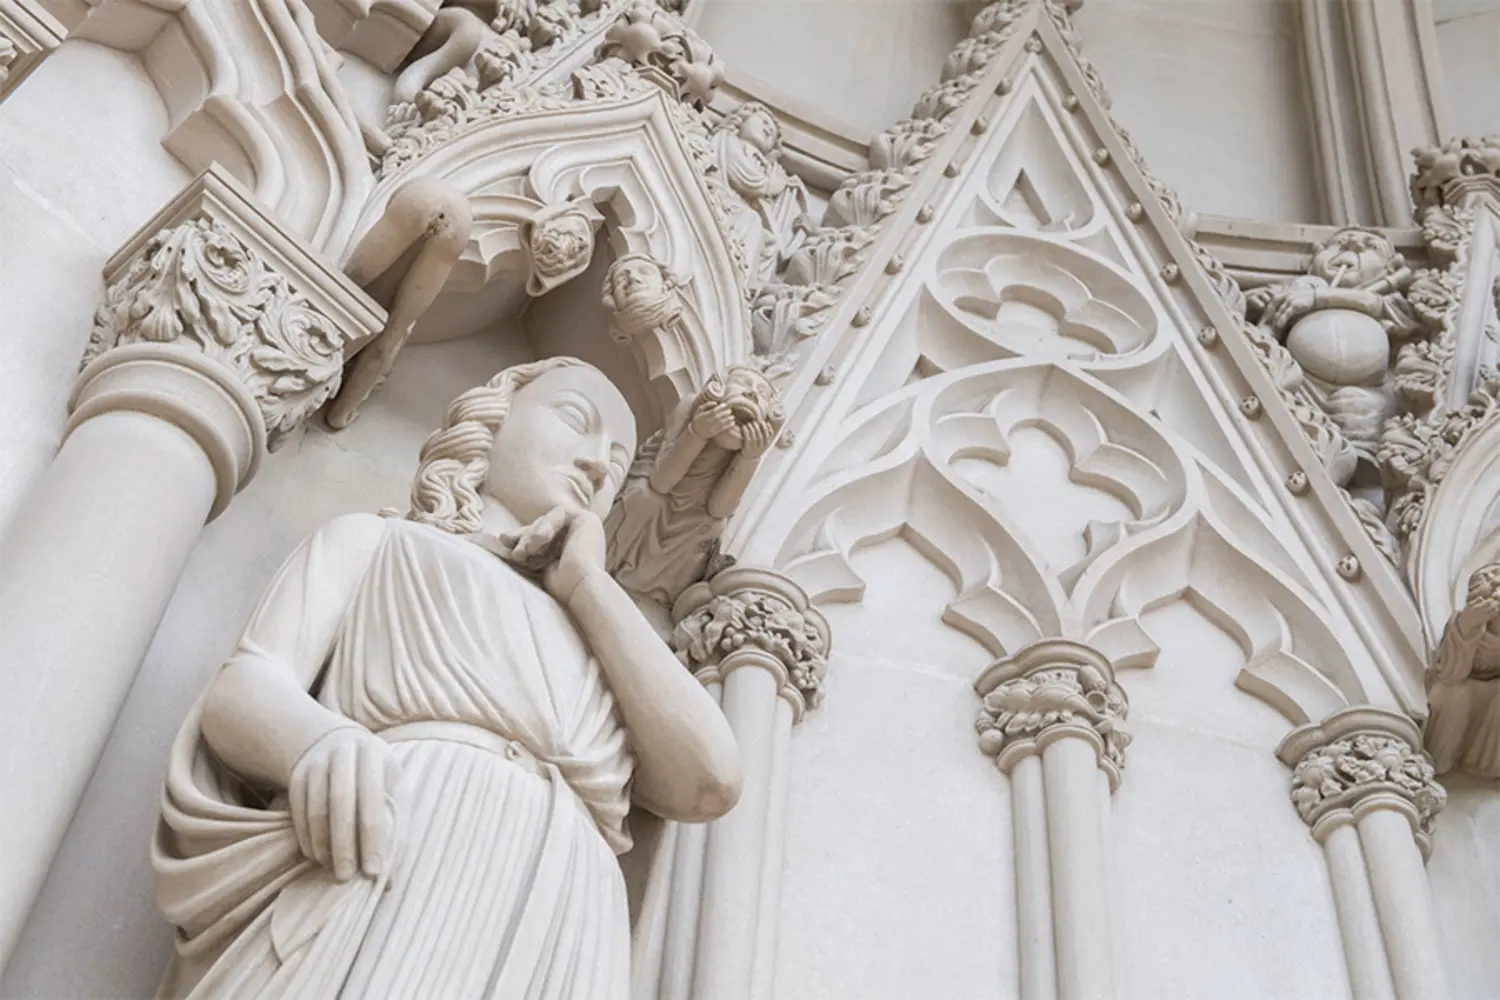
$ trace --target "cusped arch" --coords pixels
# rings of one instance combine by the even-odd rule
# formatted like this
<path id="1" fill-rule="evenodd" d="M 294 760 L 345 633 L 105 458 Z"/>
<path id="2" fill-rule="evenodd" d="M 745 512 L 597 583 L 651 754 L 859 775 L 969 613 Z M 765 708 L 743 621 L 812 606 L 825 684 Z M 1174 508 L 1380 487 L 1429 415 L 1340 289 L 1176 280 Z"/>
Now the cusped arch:
<path id="1" fill-rule="evenodd" d="M 749 360 L 751 343 L 744 279 L 715 207 L 664 94 L 650 93 L 627 99 L 496 118 L 442 144 L 382 179 L 367 205 L 358 227 L 363 232 L 379 218 L 395 190 L 415 177 L 436 177 L 470 202 L 474 220 L 469 241 L 447 284 L 447 290 L 472 291 L 496 281 L 524 281 L 528 266 L 520 227 L 542 207 L 586 200 L 605 213 L 608 238 L 616 255 L 645 252 L 668 267 L 682 280 L 686 309 L 681 323 L 633 343 L 664 412 L 694 392 L 710 374 Z"/>

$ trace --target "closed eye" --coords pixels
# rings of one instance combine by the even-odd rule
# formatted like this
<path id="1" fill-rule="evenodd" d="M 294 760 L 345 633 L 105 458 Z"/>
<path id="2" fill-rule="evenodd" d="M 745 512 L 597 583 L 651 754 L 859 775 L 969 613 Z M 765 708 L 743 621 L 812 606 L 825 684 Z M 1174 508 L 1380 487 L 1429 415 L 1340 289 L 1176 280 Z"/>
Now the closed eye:
<path id="1" fill-rule="evenodd" d="M 589 429 L 591 421 L 589 412 L 580 404 L 567 401 L 558 402 L 556 409 L 563 419 L 573 430 L 580 434 L 586 433 Z"/>

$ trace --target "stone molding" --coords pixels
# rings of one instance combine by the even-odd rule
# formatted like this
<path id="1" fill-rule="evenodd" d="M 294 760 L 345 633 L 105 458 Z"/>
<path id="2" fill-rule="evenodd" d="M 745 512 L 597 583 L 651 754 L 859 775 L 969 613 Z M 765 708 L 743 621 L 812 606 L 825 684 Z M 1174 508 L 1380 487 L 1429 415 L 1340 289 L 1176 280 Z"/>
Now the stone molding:
<path id="1" fill-rule="evenodd" d="M 673 606 L 675 625 L 672 644 L 683 662 L 705 683 L 721 682 L 734 669 L 752 664 L 770 670 L 778 680 L 778 694 L 793 706 L 794 722 L 821 703 L 831 639 L 827 620 L 811 605 L 803 589 L 785 576 L 769 570 L 732 566 L 686 589 Z"/>
<path id="2" fill-rule="evenodd" d="M 1413 835 L 1424 857 L 1430 854 L 1433 825 L 1445 802 L 1446 792 L 1436 781 L 1433 763 L 1422 747 L 1421 734 L 1415 722 L 1405 715 L 1372 706 L 1355 706 L 1335 712 L 1322 722 L 1299 726 L 1283 740 L 1276 753 L 1293 771 L 1290 798 L 1321 844 L 1334 829 L 1355 822 L 1374 809 L 1389 808 L 1399 811 L 1410 823 Z"/>
<path id="3" fill-rule="evenodd" d="M 1067 639 L 1050 639 L 1034 643 L 988 667 L 974 685 L 984 704 L 975 721 L 981 751 L 995 758 L 997 766 L 1007 775 L 1024 757 L 1040 754 L 1055 740 L 1072 737 L 1084 739 L 1094 747 L 1100 768 L 1106 772 L 1112 790 L 1117 788 L 1131 736 L 1124 724 L 1129 705 L 1125 691 L 1116 681 L 1109 659 L 1089 646 Z"/>
<path id="4" fill-rule="evenodd" d="M 61 44 L 66 35 L 66 28 L 35 0 L 0 0 L 0 100 L 4 100 L 41 61 L 47 54 Z"/>
<path id="5" fill-rule="evenodd" d="M 105 300 L 98 310 L 70 405 L 70 429 L 100 413 L 116 409 L 140 410 L 179 424 L 206 448 L 219 480 L 214 515 L 251 479 L 264 451 L 275 449 L 337 390 L 347 349 L 381 330 L 385 314 L 372 300 L 272 219 L 228 172 L 216 165 L 199 176 L 124 245 L 104 266 Z M 191 390 L 182 373 L 194 372 Z"/>

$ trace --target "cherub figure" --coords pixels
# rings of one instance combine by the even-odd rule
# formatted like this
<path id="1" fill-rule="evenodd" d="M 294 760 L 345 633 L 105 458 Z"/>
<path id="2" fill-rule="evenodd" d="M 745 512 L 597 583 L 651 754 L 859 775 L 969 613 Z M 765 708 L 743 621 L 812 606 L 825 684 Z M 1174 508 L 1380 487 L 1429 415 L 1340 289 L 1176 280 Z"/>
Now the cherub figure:
<path id="1" fill-rule="evenodd" d="M 747 206 L 747 211 L 736 221 L 734 237 L 742 243 L 760 281 L 773 276 L 782 256 L 790 250 L 797 236 L 794 222 L 810 212 L 806 186 L 781 165 L 782 137 L 780 126 L 767 107 L 757 102 L 747 102 L 716 123 L 711 131 L 719 181 Z"/>
<path id="2" fill-rule="evenodd" d="M 682 315 L 683 303 L 679 290 L 683 280 L 648 254 L 639 252 L 622 255 L 611 266 L 604 277 L 602 303 L 610 314 L 609 333 L 616 343 L 626 347 L 637 337 L 670 323 Z"/>
<path id="3" fill-rule="evenodd" d="M 607 521 L 611 542 L 608 567 L 612 575 L 631 592 L 669 606 L 685 588 L 702 578 L 725 523 L 738 505 L 762 456 L 774 441 L 786 417 L 772 383 L 751 367 L 735 366 L 722 375 L 711 376 L 697 397 L 671 415 L 667 426 L 643 443 L 618 502 Z"/>
<path id="4" fill-rule="evenodd" d="M 1390 341 L 1416 335 L 1422 328 L 1405 294 L 1414 276 L 1392 244 L 1379 232 L 1347 226 L 1315 249 L 1307 274 L 1277 285 L 1256 289 L 1247 296 L 1248 314 L 1286 343 L 1287 349 L 1308 376 L 1307 384 L 1313 397 L 1331 416 L 1362 459 L 1373 465 L 1383 423 L 1394 411 L 1394 394 L 1389 384 Z"/>
<path id="5" fill-rule="evenodd" d="M 1448 621 L 1425 678 L 1430 707 L 1424 742 L 1440 774 L 1456 767 L 1487 777 L 1500 777 L 1500 746 L 1496 742 L 1496 723 L 1500 721 L 1500 563 L 1491 563 L 1476 570 L 1468 580 L 1465 604 Z"/>

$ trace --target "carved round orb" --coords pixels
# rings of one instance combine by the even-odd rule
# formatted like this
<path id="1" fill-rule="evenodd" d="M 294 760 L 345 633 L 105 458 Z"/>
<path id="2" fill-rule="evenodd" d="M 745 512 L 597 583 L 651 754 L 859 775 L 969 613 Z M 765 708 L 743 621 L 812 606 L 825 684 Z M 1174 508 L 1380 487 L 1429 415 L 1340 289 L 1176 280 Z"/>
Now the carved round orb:
<path id="1" fill-rule="evenodd" d="M 1389 342 L 1385 330 L 1375 318 L 1352 310 L 1332 308 L 1310 313 L 1295 324 L 1287 338 L 1287 348 L 1303 368 L 1316 378 L 1338 385 L 1376 384 L 1383 378 L 1389 363 Z"/>

